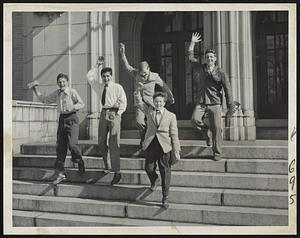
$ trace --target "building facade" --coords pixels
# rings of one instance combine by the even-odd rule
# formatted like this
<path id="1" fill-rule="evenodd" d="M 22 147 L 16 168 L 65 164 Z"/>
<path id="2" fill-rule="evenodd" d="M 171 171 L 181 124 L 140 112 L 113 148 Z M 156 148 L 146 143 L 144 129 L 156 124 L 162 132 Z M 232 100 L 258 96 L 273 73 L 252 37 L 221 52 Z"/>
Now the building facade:
<path id="1" fill-rule="evenodd" d="M 114 79 L 124 87 L 128 100 L 128 107 L 123 117 L 122 127 L 126 129 L 135 128 L 133 98 L 134 82 L 122 67 L 119 57 L 119 41 L 126 45 L 126 55 L 131 65 L 136 66 L 142 60 L 148 61 L 152 71 L 159 73 L 173 91 L 176 103 L 169 108 L 176 113 L 179 125 L 184 124 L 190 119 L 197 95 L 194 85 L 196 76 L 187 60 L 187 50 L 193 31 L 201 33 L 203 41 L 195 47 L 196 56 L 203 62 L 204 51 L 210 47 L 217 51 L 217 62 L 228 74 L 233 88 L 233 98 L 241 103 L 241 109 L 231 118 L 224 118 L 224 138 L 230 140 L 273 139 L 277 137 L 284 140 L 281 131 L 287 132 L 288 97 L 288 11 L 217 11 L 195 12 L 93 12 L 14 12 L 13 17 L 13 99 L 17 108 L 36 100 L 32 91 L 26 88 L 27 83 L 37 79 L 40 83 L 40 91 L 46 94 L 56 89 L 56 75 L 61 72 L 69 75 L 71 84 L 79 93 L 86 105 L 80 113 L 80 139 L 96 139 L 100 106 L 98 97 L 91 89 L 86 79 L 86 73 L 101 54 L 105 57 L 105 65 L 113 68 Z"/>

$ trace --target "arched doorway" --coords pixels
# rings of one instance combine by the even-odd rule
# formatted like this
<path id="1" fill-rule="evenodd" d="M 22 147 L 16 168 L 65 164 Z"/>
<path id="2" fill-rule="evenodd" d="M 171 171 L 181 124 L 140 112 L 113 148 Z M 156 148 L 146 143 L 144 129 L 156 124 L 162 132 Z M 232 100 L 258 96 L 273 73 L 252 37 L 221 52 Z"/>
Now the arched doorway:
<path id="1" fill-rule="evenodd" d="M 257 45 L 256 49 L 257 63 L 257 94 L 258 104 L 257 111 L 259 119 L 286 119 L 288 115 L 288 11 L 264 11 L 262 12 L 258 12 L 256 16 L 256 39 Z"/>
<path id="2" fill-rule="evenodd" d="M 197 96 L 197 89 L 194 84 L 194 82 L 196 75 L 188 61 L 188 48 L 192 32 L 197 31 L 203 35 L 203 17 L 202 12 L 153 12 L 145 14 L 141 37 L 142 43 L 142 58 L 148 61 L 152 71 L 159 73 L 161 77 L 168 85 L 172 91 L 175 97 L 175 104 L 168 109 L 176 113 L 178 120 L 190 119 Z M 200 47 L 204 44 L 196 44 L 195 51 L 195 56 L 200 58 L 200 61 L 203 57 L 203 49 Z"/>

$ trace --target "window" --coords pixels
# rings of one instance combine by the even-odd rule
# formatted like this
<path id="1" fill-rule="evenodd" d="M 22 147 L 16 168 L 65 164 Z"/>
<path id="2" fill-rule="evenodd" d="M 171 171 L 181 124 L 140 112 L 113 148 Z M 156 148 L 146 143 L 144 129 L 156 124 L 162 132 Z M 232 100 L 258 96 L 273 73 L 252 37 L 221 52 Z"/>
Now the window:
<path id="1" fill-rule="evenodd" d="M 175 97 L 176 105 L 174 105 L 172 109 L 178 115 L 179 119 L 189 119 L 191 115 L 197 96 L 197 90 L 194 85 L 194 81 L 196 76 L 188 60 L 188 47 L 190 43 L 192 32 L 198 32 L 203 36 L 203 12 L 154 12 L 146 14 L 142 30 L 143 52 L 144 60 L 148 61 L 152 72 L 153 71 L 159 73 L 161 77 L 168 85 Z M 203 51 L 202 44 L 196 44 L 195 49 L 195 56 L 201 60 L 203 56 Z"/>

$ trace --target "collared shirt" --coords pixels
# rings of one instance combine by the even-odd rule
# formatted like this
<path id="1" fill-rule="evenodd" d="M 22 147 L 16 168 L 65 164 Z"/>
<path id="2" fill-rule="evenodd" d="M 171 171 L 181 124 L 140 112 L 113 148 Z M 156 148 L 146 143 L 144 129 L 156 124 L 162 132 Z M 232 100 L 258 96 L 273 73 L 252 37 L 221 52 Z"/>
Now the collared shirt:
<path id="1" fill-rule="evenodd" d="M 197 103 L 208 105 L 222 104 L 223 95 L 222 94 L 222 88 L 224 89 L 227 107 L 229 108 L 233 103 L 232 90 L 230 82 L 228 77 L 226 73 L 222 71 L 219 67 L 215 66 L 213 70 L 210 72 L 206 64 L 200 64 L 194 56 L 193 51 L 189 51 L 189 60 L 196 71 L 199 74 L 198 79 L 200 80 L 196 80 L 196 86 L 198 93 Z"/>
<path id="2" fill-rule="evenodd" d="M 155 110 L 155 121 L 157 125 L 159 125 L 163 114 L 165 110 L 165 108 L 160 109 L 162 110 Z"/>
<path id="3" fill-rule="evenodd" d="M 141 93 L 142 98 L 144 102 L 145 103 L 152 106 L 154 108 L 153 100 L 153 96 L 155 92 L 155 86 L 157 83 L 168 96 L 168 100 L 174 99 L 174 97 L 171 91 L 168 86 L 161 78 L 158 74 L 150 71 L 149 75 L 147 80 L 145 81 L 142 80 L 139 74 L 139 71 L 130 65 L 129 66 L 128 62 L 123 60 L 123 62 L 125 66 L 126 71 L 135 79 L 135 93 Z"/>
<path id="4" fill-rule="evenodd" d="M 127 104 L 127 100 L 125 92 L 123 88 L 120 84 L 110 81 L 107 84 L 106 92 L 105 105 L 102 106 L 102 108 L 118 108 L 118 112 L 117 112 L 120 116 L 126 110 Z M 97 67 L 93 67 L 87 74 L 87 78 L 89 83 L 93 89 L 97 93 L 99 101 L 99 105 L 103 105 L 101 103 L 102 96 L 104 89 L 105 83 L 100 83 L 97 78 L 98 74 L 98 69 Z"/>
<path id="5" fill-rule="evenodd" d="M 68 114 L 68 113 L 76 111 L 84 107 L 84 103 L 75 89 L 68 87 L 63 91 L 59 89 L 55 90 L 54 92 L 47 96 L 40 95 L 38 98 L 41 101 L 47 104 L 56 103 L 57 105 L 58 113 L 63 114 Z"/>

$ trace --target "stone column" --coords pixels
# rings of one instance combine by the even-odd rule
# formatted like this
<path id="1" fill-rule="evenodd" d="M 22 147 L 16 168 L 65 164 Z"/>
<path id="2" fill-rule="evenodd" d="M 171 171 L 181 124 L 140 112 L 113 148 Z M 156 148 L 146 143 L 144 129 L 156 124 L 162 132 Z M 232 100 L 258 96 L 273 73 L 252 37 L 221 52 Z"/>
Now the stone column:
<path id="1" fill-rule="evenodd" d="M 253 106 L 253 88 L 252 63 L 251 59 L 252 55 L 251 40 L 251 29 L 250 12 L 243 11 L 243 12 L 232 11 L 230 12 L 208 12 L 204 14 L 204 49 L 211 48 L 215 49 L 217 54 L 217 63 L 228 75 L 231 83 L 233 94 L 233 100 L 237 101 L 241 103 L 241 109 L 236 112 L 231 118 L 225 118 L 226 110 L 224 112 L 224 117 L 223 121 L 224 129 L 223 135 L 226 140 L 250 140 L 255 139 L 255 132 Z M 226 108 L 225 104 L 222 108 Z"/>
<path id="2" fill-rule="evenodd" d="M 90 53 L 91 57 L 90 62 L 90 67 L 96 63 L 98 56 L 103 55 L 105 58 L 105 62 L 104 67 L 111 67 L 113 70 L 113 81 L 119 82 L 118 75 L 119 75 L 118 56 L 118 13 L 112 12 L 91 12 L 90 15 Z M 98 125 L 100 116 L 101 106 L 100 100 L 98 95 L 91 89 L 91 99 L 90 104 L 91 112 L 88 116 L 89 124 L 89 138 L 93 140 L 98 140 Z M 99 80 L 101 81 L 100 70 L 98 73 Z"/>
<path id="3" fill-rule="evenodd" d="M 240 35 L 240 48 L 241 52 L 240 54 L 242 59 L 240 66 L 240 72 L 241 78 L 240 76 L 241 86 L 241 101 L 243 113 L 243 122 L 245 130 L 245 140 L 256 140 L 256 133 L 254 113 L 254 102 L 253 79 L 253 73 L 252 50 L 252 42 L 251 19 L 251 12 L 239 12 L 239 18 L 241 34 Z"/>
<path id="4" fill-rule="evenodd" d="M 102 49 L 100 46 L 101 44 L 102 25 L 99 22 L 99 12 L 90 12 L 90 26 L 89 35 L 88 35 L 90 39 L 90 69 L 96 63 L 98 56 L 103 54 Z M 100 109 L 101 105 L 99 102 L 99 98 L 97 94 L 94 90 L 90 89 L 90 113 L 87 117 L 89 122 L 88 123 L 88 131 L 89 139 L 96 140 L 98 139 L 98 123 L 100 115 Z M 98 71 L 98 76 L 100 80 L 100 77 L 99 73 Z"/>

